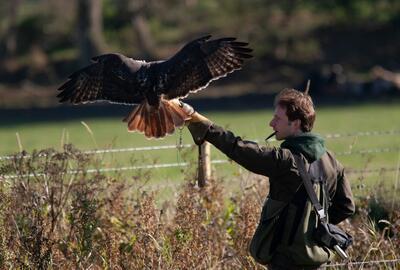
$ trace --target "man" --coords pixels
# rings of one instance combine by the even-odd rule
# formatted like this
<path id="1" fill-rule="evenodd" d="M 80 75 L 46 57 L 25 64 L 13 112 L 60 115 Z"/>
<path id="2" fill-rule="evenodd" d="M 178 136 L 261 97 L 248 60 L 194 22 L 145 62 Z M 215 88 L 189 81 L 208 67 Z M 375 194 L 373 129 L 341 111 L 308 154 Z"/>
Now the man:
<path id="1" fill-rule="evenodd" d="M 231 159 L 252 172 L 269 177 L 270 187 L 268 199 L 264 207 L 271 209 L 268 205 L 275 201 L 284 205 L 293 201 L 302 184 L 302 180 L 299 174 L 293 154 L 304 156 L 303 160 L 307 165 L 318 160 L 322 161 L 322 169 L 326 184 L 326 190 L 329 195 L 330 203 L 328 213 L 330 223 L 337 224 L 353 214 L 355 209 L 353 198 L 349 183 L 344 174 L 344 168 L 325 148 L 323 139 L 315 134 L 311 133 L 315 119 L 315 112 L 312 100 L 310 96 L 294 89 L 285 89 L 278 94 L 274 102 L 275 108 L 274 115 L 269 124 L 273 129 L 277 140 L 283 141 L 279 147 L 270 147 L 260 146 L 254 142 L 243 140 L 213 123 L 208 119 L 197 112 L 193 112 L 187 126 L 193 137 L 196 144 L 200 144 L 207 140 Z M 274 248 L 271 257 L 267 262 L 269 269 L 316 269 L 332 257 L 327 250 L 326 261 L 310 261 L 303 262 L 296 252 L 296 246 L 283 239 L 273 239 Z M 282 228 L 289 228 L 299 223 L 288 221 L 283 220 Z M 298 200 L 305 202 L 307 197 L 303 187 L 302 199 Z M 183 104 L 185 109 L 191 108 Z"/>

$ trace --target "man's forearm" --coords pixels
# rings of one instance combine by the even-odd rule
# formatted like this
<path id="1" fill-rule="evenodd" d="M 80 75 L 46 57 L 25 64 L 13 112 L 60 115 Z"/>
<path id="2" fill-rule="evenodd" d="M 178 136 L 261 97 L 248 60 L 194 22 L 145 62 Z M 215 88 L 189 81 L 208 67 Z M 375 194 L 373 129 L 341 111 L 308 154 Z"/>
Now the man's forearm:
<path id="1" fill-rule="evenodd" d="M 210 122 L 200 122 L 190 123 L 188 127 L 196 144 L 202 144 L 205 140 L 209 142 L 230 158 L 247 169 L 255 173 L 267 176 L 270 176 L 276 173 L 277 168 L 284 168 L 291 164 L 285 161 L 289 158 L 283 155 L 283 151 L 270 148 L 260 147 L 257 143 L 243 140 L 239 137 L 235 136 L 232 132 L 225 130 L 209 121 Z"/>

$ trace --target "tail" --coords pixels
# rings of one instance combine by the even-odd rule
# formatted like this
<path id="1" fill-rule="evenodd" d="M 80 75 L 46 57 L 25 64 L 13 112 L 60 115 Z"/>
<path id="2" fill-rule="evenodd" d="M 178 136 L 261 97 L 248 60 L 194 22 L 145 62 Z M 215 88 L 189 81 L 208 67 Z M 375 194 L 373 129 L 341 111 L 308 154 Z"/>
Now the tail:
<path id="1" fill-rule="evenodd" d="M 186 120 L 190 120 L 190 116 L 182 110 L 177 100 L 169 100 L 161 99 L 159 108 L 158 109 L 151 106 L 145 100 L 133 110 L 123 121 L 128 123 L 128 131 L 133 132 L 135 131 L 143 133 L 148 138 L 163 138 L 168 134 L 172 134 L 175 130 L 175 128 L 183 126 Z"/>

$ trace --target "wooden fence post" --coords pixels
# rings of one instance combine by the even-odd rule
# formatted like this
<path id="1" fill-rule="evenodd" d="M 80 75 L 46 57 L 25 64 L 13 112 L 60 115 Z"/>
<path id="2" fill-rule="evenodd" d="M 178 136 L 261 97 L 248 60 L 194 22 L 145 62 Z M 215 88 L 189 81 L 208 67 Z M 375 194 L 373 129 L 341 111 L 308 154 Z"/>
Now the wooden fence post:
<path id="1" fill-rule="evenodd" d="M 211 165 L 210 148 L 210 144 L 207 142 L 205 142 L 199 146 L 198 167 L 198 185 L 199 187 L 203 187 L 206 185 L 206 181 L 211 177 Z"/>

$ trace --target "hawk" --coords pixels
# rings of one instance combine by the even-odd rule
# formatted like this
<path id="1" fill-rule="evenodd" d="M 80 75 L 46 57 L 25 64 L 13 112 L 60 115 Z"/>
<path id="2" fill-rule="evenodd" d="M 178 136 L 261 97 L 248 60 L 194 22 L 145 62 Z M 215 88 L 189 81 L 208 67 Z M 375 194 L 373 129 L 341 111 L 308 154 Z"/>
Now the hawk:
<path id="1" fill-rule="evenodd" d="M 71 74 L 68 79 L 58 90 L 62 91 L 57 96 L 60 102 L 70 102 L 74 104 L 102 101 L 132 105 L 137 105 L 133 110 L 123 121 L 127 122 L 128 130 L 144 133 L 147 138 L 161 138 L 168 134 L 172 134 L 176 127 L 182 126 L 190 117 L 180 106 L 179 99 L 185 98 L 188 94 L 196 92 L 207 87 L 210 82 L 225 76 L 229 73 L 242 68 L 243 63 L 246 58 L 251 58 L 252 49 L 248 48 L 248 43 L 236 41 L 236 38 L 227 37 L 211 40 L 211 34 L 189 42 L 178 52 L 168 60 L 162 61 L 147 62 L 133 59 L 117 53 L 105 54 L 92 58 L 93 63 Z"/>

